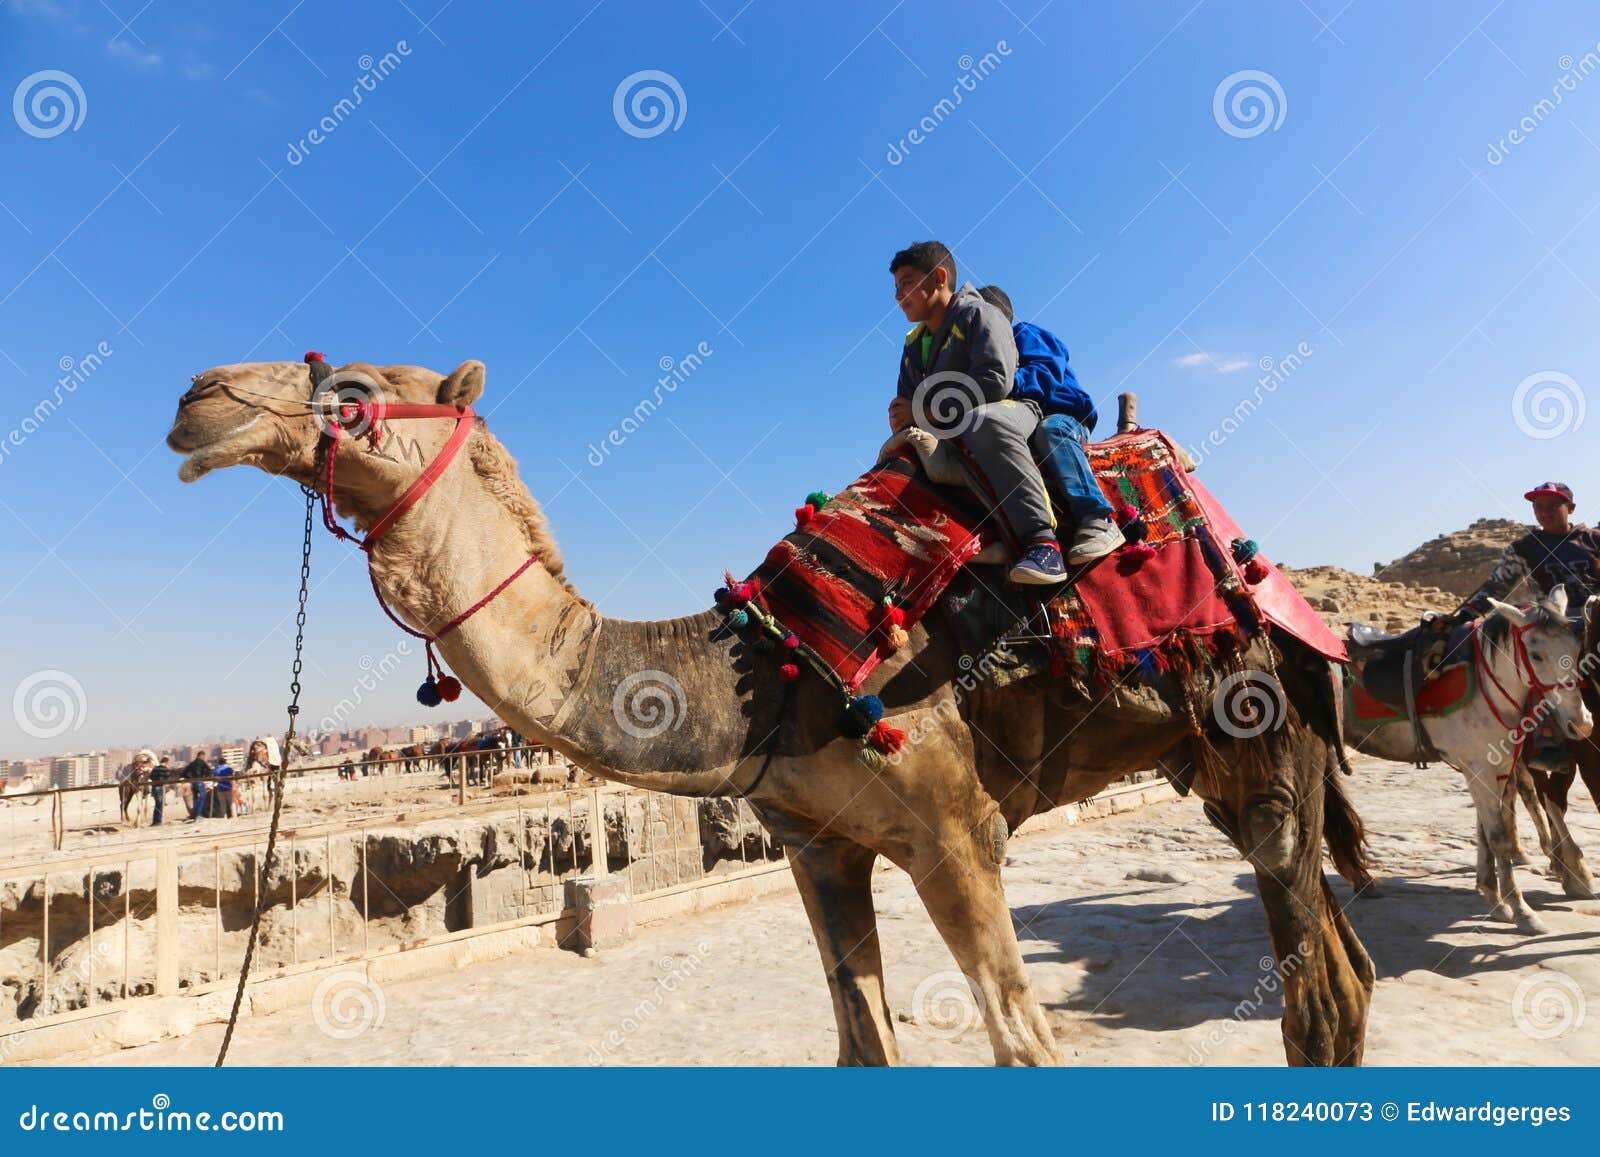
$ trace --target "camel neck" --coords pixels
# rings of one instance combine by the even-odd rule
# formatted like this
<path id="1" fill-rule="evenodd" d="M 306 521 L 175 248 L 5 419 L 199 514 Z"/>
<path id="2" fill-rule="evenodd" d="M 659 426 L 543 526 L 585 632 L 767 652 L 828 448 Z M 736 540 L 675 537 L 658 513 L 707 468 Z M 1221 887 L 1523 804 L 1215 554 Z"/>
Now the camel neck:
<path id="1" fill-rule="evenodd" d="M 535 740 L 547 743 L 593 773 L 642 787 L 692 796 L 725 792 L 730 777 L 747 779 L 735 769 L 751 744 L 751 722 L 742 716 L 730 640 L 715 638 L 718 617 L 708 613 L 658 623 L 606 619 L 538 563 L 435 646 L 447 666 L 501 718 Z M 479 600 L 525 562 L 533 547 L 526 527 L 466 469 L 454 469 L 373 548 L 370 558 L 374 582 L 399 616 L 415 628 L 431 634 Z"/>

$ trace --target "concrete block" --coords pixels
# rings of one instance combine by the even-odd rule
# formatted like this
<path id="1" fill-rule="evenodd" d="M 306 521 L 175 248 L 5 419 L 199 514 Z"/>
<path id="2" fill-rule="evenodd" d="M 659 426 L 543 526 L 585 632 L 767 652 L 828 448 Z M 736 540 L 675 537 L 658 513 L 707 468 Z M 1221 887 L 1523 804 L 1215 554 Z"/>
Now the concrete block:
<path id="1" fill-rule="evenodd" d="M 567 882 L 567 906 L 575 912 L 574 928 L 562 946 L 580 952 L 612 946 L 633 939 L 636 929 L 631 883 L 625 875 L 600 877 L 578 877 Z"/>

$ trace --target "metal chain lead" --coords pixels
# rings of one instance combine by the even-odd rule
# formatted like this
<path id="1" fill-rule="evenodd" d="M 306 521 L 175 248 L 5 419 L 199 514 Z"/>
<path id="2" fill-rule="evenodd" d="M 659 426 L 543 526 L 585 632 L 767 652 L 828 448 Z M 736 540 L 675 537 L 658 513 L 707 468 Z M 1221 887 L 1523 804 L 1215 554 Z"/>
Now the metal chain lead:
<path id="1" fill-rule="evenodd" d="M 306 503 L 294 650 L 290 684 L 291 700 L 287 707 L 288 720 L 280 763 L 269 782 L 274 804 L 266 851 L 256 892 L 256 906 L 232 1008 L 215 1066 L 223 1067 L 237 1022 L 258 938 L 265 894 L 275 860 L 276 844 L 280 825 L 286 773 L 293 751 L 301 690 L 304 636 L 309 588 L 310 562 L 317 497 L 317 492 L 312 487 L 302 487 Z"/>

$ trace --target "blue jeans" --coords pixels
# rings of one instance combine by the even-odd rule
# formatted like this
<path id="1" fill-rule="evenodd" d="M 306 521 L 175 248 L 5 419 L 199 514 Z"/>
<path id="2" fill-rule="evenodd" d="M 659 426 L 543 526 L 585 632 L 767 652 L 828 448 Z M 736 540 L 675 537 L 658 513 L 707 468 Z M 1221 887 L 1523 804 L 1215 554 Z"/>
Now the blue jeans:
<path id="1" fill-rule="evenodd" d="M 1078 420 L 1067 415 L 1053 414 L 1043 419 L 1030 441 L 1032 449 L 1040 464 L 1040 470 L 1053 498 L 1062 503 L 1073 524 L 1078 525 L 1097 519 L 1112 519 L 1113 511 L 1091 470 L 1083 447 L 1088 439 L 1088 432 Z"/>
<path id="2" fill-rule="evenodd" d="M 165 788 L 161 785 L 152 785 L 151 792 L 153 803 L 153 811 L 152 826 L 163 823 L 164 809 L 164 800 Z"/>
<path id="3" fill-rule="evenodd" d="M 203 818 L 206 814 L 206 801 L 210 784 L 195 780 L 192 790 L 193 805 L 192 818 Z"/>

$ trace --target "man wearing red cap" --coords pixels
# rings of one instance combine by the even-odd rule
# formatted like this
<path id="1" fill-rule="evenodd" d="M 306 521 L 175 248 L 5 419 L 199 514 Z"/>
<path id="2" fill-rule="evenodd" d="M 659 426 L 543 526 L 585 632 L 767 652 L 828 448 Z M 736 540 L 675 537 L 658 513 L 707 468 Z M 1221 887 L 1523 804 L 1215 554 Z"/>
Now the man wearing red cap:
<path id="1" fill-rule="evenodd" d="M 1526 579 L 1533 596 L 1540 599 L 1562 586 L 1567 590 L 1569 614 L 1578 618 L 1589 595 L 1600 593 L 1600 532 L 1569 520 L 1575 507 L 1572 489 L 1562 482 L 1542 482 L 1523 496 L 1532 503 L 1538 528 L 1509 545 L 1483 584 L 1466 602 L 1466 606 L 1480 615 L 1488 612 L 1490 599 L 1504 600 L 1519 580 Z"/>

